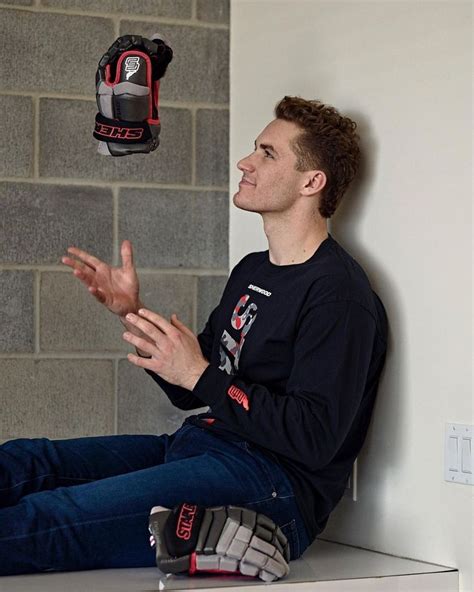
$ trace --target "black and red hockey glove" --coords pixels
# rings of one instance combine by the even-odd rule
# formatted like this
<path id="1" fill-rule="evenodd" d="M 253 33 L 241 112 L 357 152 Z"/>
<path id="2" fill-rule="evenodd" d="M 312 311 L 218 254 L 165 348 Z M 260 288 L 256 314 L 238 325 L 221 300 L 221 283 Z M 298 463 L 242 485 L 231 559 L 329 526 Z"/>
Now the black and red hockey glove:
<path id="1" fill-rule="evenodd" d="M 149 520 L 150 544 L 156 548 L 156 560 L 158 568 L 165 574 L 187 573 L 191 575 L 202 573 L 235 574 L 258 577 L 265 581 L 273 581 L 289 574 L 290 551 L 288 541 L 277 525 L 268 517 L 248 509 L 234 506 L 223 506 L 207 508 L 188 503 L 182 503 L 172 510 L 158 506 L 152 508 Z"/>
<path id="2" fill-rule="evenodd" d="M 126 35 L 118 38 L 101 58 L 96 75 L 96 98 L 99 111 L 96 115 L 94 137 L 99 141 L 98 152 L 104 155 L 119 156 L 137 153 L 148 153 L 155 150 L 159 144 L 160 123 L 158 105 L 160 80 L 164 75 L 173 55 L 173 51 L 166 41 L 157 33 L 151 40 L 137 35 Z"/>

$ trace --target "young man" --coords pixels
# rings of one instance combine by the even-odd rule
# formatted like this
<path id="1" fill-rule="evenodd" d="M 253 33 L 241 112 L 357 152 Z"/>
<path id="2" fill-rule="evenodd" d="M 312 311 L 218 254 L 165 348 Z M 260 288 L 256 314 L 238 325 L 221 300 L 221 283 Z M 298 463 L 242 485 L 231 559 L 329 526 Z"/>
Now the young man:
<path id="1" fill-rule="evenodd" d="M 220 302 L 197 337 L 175 315 L 169 321 L 142 306 L 130 242 L 121 244 L 122 268 L 113 268 L 76 247 L 63 260 L 99 301 L 120 317 L 127 329 L 123 336 L 138 352 L 129 356 L 130 362 L 145 369 L 179 409 L 210 408 L 187 419 L 173 435 L 121 435 L 60 440 L 34 439 L 12 440 L 0 448 L 0 574 L 156 565 L 154 551 L 149 546 L 147 528 L 151 506 L 173 507 L 184 501 L 205 506 L 236 504 L 266 515 L 280 525 L 289 542 L 292 560 L 299 557 L 326 525 L 329 515 L 343 494 L 354 461 L 362 447 L 367 431 L 386 354 L 387 317 L 362 268 L 327 231 L 327 219 L 333 214 L 358 168 L 359 156 L 355 123 L 323 103 L 286 96 L 275 108 L 276 117 L 257 137 L 254 151 L 237 164 L 243 176 L 233 200 L 236 207 L 261 214 L 270 249 L 246 255 L 232 270 Z"/>

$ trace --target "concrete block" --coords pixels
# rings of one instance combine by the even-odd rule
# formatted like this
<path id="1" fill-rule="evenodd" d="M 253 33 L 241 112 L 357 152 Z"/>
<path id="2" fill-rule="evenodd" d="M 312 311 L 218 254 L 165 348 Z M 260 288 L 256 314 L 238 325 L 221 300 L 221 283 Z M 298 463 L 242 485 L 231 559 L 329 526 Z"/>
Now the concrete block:
<path id="1" fill-rule="evenodd" d="M 98 141 L 92 136 L 97 108 L 95 102 L 57 99 L 41 99 L 40 104 L 40 177 L 71 177 L 88 179 L 149 182 L 180 183 L 186 184 L 191 182 L 191 151 L 192 125 L 191 112 L 186 109 L 160 108 L 161 125 L 160 146 L 153 153 L 131 155 L 124 157 L 108 157 L 97 153 Z"/>
<path id="2" fill-rule="evenodd" d="M 219 303 L 224 291 L 229 276 L 198 276 L 197 299 L 197 333 L 201 332 L 204 328 L 209 316 L 213 310 Z"/>
<path id="3" fill-rule="evenodd" d="M 3 378 L 0 382 L 0 435 L 4 440 L 19 437 L 37 437 L 64 438 L 106 434 L 113 434 L 114 427 L 113 362 L 108 360 L 53 360 L 1 359 L 0 364 L 0 374 Z"/>
<path id="4" fill-rule="evenodd" d="M 18 66 L 13 68 L 11 60 L 5 59 L 0 60 L 0 78 L 3 90 L 27 90 L 67 93 L 74 93 L 95 96 L 95 77 L 98 61 L 115 39 L 113 19 L 42 12 L 34 12 L 6 9 L 0 9 L 0 36 L 3 48 L 11 48 L 15 55 L 14 63 Z M 54 136 L 54 126 L 49 133 Z"/>
<path id="5" fill-rule="evenodd" d="M 149 309 L 170 321 L 171 314 L 176 313 L 179 319 L 192 330 L 194 331 L 193 322 L 193 304 L 195 296 L 195 278 L 190 275 L 177 275 L 154 273 L 139 273 L 140 289 L 140 296 L 145 307 Z"/>
<path id="6" fill-rule="evenodd" d="M 129 350 L 128 344 L 122 339 L 122 335 L 125 330 L 118 317 L 110 312 L 89 293 L 86 287 L 75 276 L 71 273 L 47 272 L 41 274 L 40 301 L 40 351 L 45 352 L 84 352 L 121 351 L 125 352 Z"/>
<path id="7" fill-rule="evenodd" d="M 219 103 L 229 103 L 229 30 L 179 25 L 160 24 L 158 29 L 167 39 L 174 51 L 174 57 L 163 80 L 163 92 L 166 92 L 166 100 L 189 101 L 201 101 Z M 120 30 L 121 34 L 136 33 L 141 35 L 150 36 L 156 31 L 157 25 L 153 23 L 130 21 L 122 21 Z"/>
<path id="8" fill-rule="evenodd" d="M 79 352 L 101 352 L 105 351 L 126 353 L 134 351 L 134 346 L 123 340 L 123 334 L 126 330 L 118 317 L 110 312 L 90 294 L 82 283 L 70 273 L 46 272 L 41 274 L 40 348 L 42 352 L 74 351 Z M 162 274 L 140 274 L 141 298 L 147 307 L 168 319 L 174 311 L 184 323 L 191 327 L 192 319 L 192 306 L 194 290 L 194 282 L 191 276 L 177 276 Z"/>
<path id="9" fill-rule="evenodd" d="M 32 175 L 33 169 L 33 107 L 31 98 L 22 96 L 0 95 L 0 111 L 3 115 L 2 138 L 0 145 L 0 176 L 7 176 L 28 177 Z"/>
<path id="10" fill-rule="evenodd" d="M 60 264 L 61 256 L 65 255 L 67 247 L 73 245 L 88 251 L 105 260 L 110 260 L 112 256 L 112 197 L 110 189 L 84 186 L 59 186 L 40 184 L 2 182 L 0 186 L 2 213 L 0 217 L 0 263 L 37 264 Z"/>
<path id="11" fill-rule="evenodd" d="M 33 0 L 2 0 L 2 4 L 17 5 L 26 6 L 31 5 L 33 4 Z"/>
<path id="12" fill-rule="evenodd" d="M 134 189 L 122 188 L 119 194 L 119 240 L 128 239 L 132 241 L 136 255 L 135 261 L 138 267 L 224 268 L 228 268 L 228 224 L 229 210 L 227 193 L 210 191 L 204 192 L 164 189 Z"/>
<path id="13" fill-rule="evenodd" d="M 41 5 L 51 7 L 62 8 L 87 12 L 95 12 L 115 14 L 130 14 L 182 19 L 187 19 L 191 17 L 192 11 L 192 0 L 83 0 L 41 0 Z"/>
<path id="14" fill-rule="evenodd" d="M 230 4 L 229 0 L 197 0 L 197 19 L 204 21 L 228 24 L 230 19 Z"/>
<path id="15" fill-rule="evenodd" d="M 216 185 L 220 186 L 227 185 L 229 181 L 229 114 L 228 110 L 197 109 L 196 132 L 196 183 L 202 185 Z"/>
<path id="16" fill-rule="evenodd" d="M 158 384 L 142 369 L 135 366 L 127 360 L 121 360 L 119 364 L 118 383 L 118 433 L 152 434 L 173 433 L 180 427 L 186 417 L 206 410 L 207 406 L 198 410 L 184 411 L 174 407 Z"/>
<path id="17" fill-rule="evenodd" d="M 13 271 L 5 270 L 0 272 L 0 352 L 34 352 L 34 277 L 32 272 L 26 271 Z"/>

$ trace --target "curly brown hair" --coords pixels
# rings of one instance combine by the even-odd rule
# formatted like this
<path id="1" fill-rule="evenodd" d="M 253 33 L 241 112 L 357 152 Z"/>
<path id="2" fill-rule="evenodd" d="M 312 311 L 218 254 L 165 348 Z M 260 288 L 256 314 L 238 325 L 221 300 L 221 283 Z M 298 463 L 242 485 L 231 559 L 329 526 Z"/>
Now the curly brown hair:
<path id="1" fill-rule="evenodd" d="M 275 106 L 275 117 L 298 124 L 302 131 L 292 143 L 292 148 L 297 157 L 296 170 L 301 172 L 318 169 L 324 171 L 327 178 L 327 182 L 321 193 L 319 211 L 322 217 L 329 218 L 333 215 L 350 183 L 356 175 L 360 162 L 359 135 L 355 133 L 357 124 L 349 118 L 341 115 L 334 107 L 326 105 L 317 100 L 305 100 L 300 97 L 286 96 Z"/>

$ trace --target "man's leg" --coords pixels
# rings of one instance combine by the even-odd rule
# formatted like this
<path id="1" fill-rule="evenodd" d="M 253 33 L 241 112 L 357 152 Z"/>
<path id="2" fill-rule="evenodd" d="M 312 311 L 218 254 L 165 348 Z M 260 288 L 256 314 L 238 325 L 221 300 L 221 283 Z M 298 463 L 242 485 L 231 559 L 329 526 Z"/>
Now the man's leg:
<path id="1" fill-rule="evenodd" d="M 166 449 L 173 437 L 166 434 L 161 436 L 147 435 L 121 435 L 88 437 L 60 440 L 50 440 L 46 438 L 28 439 L 24 438 L 11 440 L 0 446 L 0 508 L 16 504 L 25 495 L 62 486 L 76 485 L 157 465 L 163 462 Z"/>
<path id="2" fill-rule="evenodd" d="M 184 501 L 206 506 L 259 504 L 263 501 L 273 503 L 267 507 L 274 515 L 278 515 L 278 507 L 288 511 L 288 499 L 292 492 L 284 488 L 275 491 L 276 483 L 255 459 L 237 444 L 226 442 L 199 428 L 185 426 L 167 451 L 164 464 L 84 484 L 26 495 L 17 505 L 0 510 L 0 575 L 54 571 L 148 566 L 155 566 L 154 550 L 149 546 L 148 519 L 151 508 L 157 505 L 171 508 Z M 278 524 L 291 522 L 292 516 L 279 513 Z"/>

